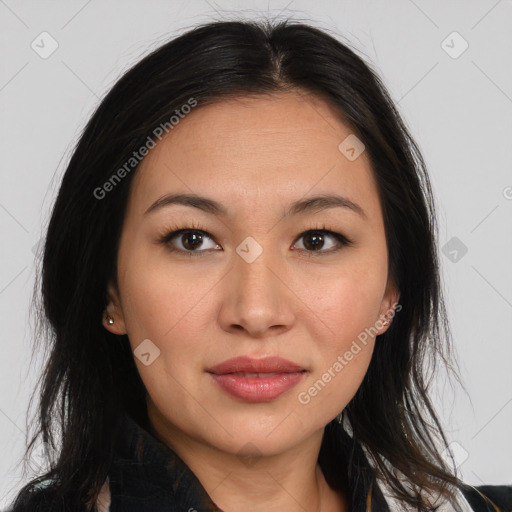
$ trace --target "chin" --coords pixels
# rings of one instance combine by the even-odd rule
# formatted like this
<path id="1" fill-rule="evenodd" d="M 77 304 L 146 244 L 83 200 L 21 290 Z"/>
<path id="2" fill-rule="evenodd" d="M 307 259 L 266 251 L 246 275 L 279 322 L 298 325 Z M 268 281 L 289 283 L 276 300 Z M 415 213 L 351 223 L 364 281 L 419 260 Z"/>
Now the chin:
<path id="1" fill-rule="evenodd" d="M 221 450 L 235 455 L 246 456 L 269 456 L 276 455 L 294 447 L 302 442 L 316 431 L 321 431 L 325 425 L 304 425 L 295 414 L 289 412 L 278 416 L 262 417 L 261 413 L 257 416 L 253 414 L 231 419 L 224 415 L 222 426 L 208 432 L 205 441 Z"/>

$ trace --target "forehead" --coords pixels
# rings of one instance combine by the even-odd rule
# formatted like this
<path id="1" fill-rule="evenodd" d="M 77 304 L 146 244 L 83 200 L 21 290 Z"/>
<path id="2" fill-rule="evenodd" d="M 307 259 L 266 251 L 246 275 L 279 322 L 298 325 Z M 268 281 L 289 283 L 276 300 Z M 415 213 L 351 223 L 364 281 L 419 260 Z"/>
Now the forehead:
<path id="1" fill-rule="evenodd" d="M 132 201 L 139 213 L 162 195 L 173 192 L 189 193 L 216 198 L 219 202 L 242 205 L 255 211 L 267 208 L 269 201 L 284 205 L 308 195 L 336 192 L 365 205 L 369 215 L 375 214 L 379 208 L 376 186 L 368 157 L 365 152 L 351 162 L 339 149 L 339 144 L 354 133 L 338 111 L 320 97 L 300 92 L 290 92 L 236 98 L 198 107 L 182 119 L 148 154 L 140 164 L 132 184 Z"/>

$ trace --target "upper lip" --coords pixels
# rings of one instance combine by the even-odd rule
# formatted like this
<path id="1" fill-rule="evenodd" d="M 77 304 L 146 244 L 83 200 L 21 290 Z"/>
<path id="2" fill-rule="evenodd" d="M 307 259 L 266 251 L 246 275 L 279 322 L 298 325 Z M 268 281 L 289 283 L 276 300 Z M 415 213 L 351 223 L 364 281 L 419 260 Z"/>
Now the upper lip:
<path id="1" fill-rule="evenodd" d="M 280 357 L 275 356 L 258 359 L 254 359 L 246 356 L 242 356 L 227 360 L 219 364 L 207 369 L 208 372 L 216 374 L 224 374 L 240 372 L 255 373 L 292 373 L 306 371 L 301 366 Z"/>

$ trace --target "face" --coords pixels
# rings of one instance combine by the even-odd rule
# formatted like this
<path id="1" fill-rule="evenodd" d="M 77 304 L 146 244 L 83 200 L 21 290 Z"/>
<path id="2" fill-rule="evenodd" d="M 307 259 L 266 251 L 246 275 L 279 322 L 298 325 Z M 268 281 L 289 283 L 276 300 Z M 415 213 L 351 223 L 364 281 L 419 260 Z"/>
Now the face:
<path id="1" fill-rule="evenodd" d="M 148 411 L 151 423 L 167 430 L 177 443 L 198 442 L 236 455 L 250 442 L 262 454 L 276 454 L 292 448 L 323 431 L 324 426 L 341 412 L 359 388 L 371 359 L 376 336 L 388 328 L 381 323 L 399 299 L 388 279 L 388 257 L 381 205 L 368 157 L 364 151 L 356 158 L 337 147 L 353 132 L 331 106 L 316 96 L 296 92 L 223 101 L 193 110 L 147 154 L 134 176 L 118 254 L 118 289 L 110 285 L 108 311 L 116 323 L 104 327 L 117 334 L 127 334 L 134 353 L 134 359 L 148 393 Z M 201 201 L 158 201 L 170 194 L 192 194 L 216 202 L 219 211 Z M 325 200 L 309 202 L 301 209 L 292 205 L 315 197 L 337 195 L 353 203 L 351 207 Z"/>

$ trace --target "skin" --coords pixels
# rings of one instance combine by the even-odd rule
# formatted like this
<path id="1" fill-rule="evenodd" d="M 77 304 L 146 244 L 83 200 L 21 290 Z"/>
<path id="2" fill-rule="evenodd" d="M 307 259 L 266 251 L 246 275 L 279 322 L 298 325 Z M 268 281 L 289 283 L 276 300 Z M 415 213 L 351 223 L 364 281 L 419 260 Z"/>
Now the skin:
<path id="1" fill-rule="evenodd" d="M 192 110 L 143 160 L 133 180 L 118 255 L 118 289 L 109 283 L 107 312 L 115 323 L 104 327 L 115 334 L 128 334 L 132 350 L 148 338 L 161 352 L 148 367 L 135 357 L 136 365 L 148 392 L 148 413 L 153 434 L 174 450 L 194 472 L 217 505 L 224 510 L 281 511 L 297 510 L 330 512 L 349 510 L 347 497 L 329 488 L 317 463 L 324 428 L 351 400 L 364 378 L 373 353 L 375 337 L 371 335 L 356 356 L 306 404 L 300 403 L 298 393 L 306 391 L 348 350 L 361 332 L 383 320 L 400 298 L 388 276 L 388 256 L 381 205 L 367 153 L 350 162 L 337 147 L 353 131 L 330 105 L 319 97 L 299 91 L 232 99 Z M 277 354 L 308 370 L 299 384 L 271 402 L 247 403 L 226 394 L 204 370 L 227 359 L 242 355 L 258 358 Z M 340 207 L 283 218 L 283 214 L 289 203 L 315 194 L 341 194 L 361 206 L 367 217 Z M 229 217 L 218 217 L 189 206 L 173 205 L 143 215 L 150 205 L 167 193 L 193 193 L 215 199 L 229 209 Z M 190 237 L 179 235 L 165 246 L 157 239 L 176 223 L 178 229 L 199 225 L 209 234 L 197 248 L 190 249 Z M 323 227 L 352 239 L 354 246 L 343 246 L 328 234 L 324 234 L 324 244 L 316 251 L 304 232 Z M 248 235 L 254 238 L 264 251 L 250 264 L 235 251 Z M 177 249 L 204 252 L 196 257 L 170 251 L 171 245 Z M 241 459 L 240 454 L 257 455 L 252 465 Z M 389 328 L 379 323 L 378 335 Z"/>

